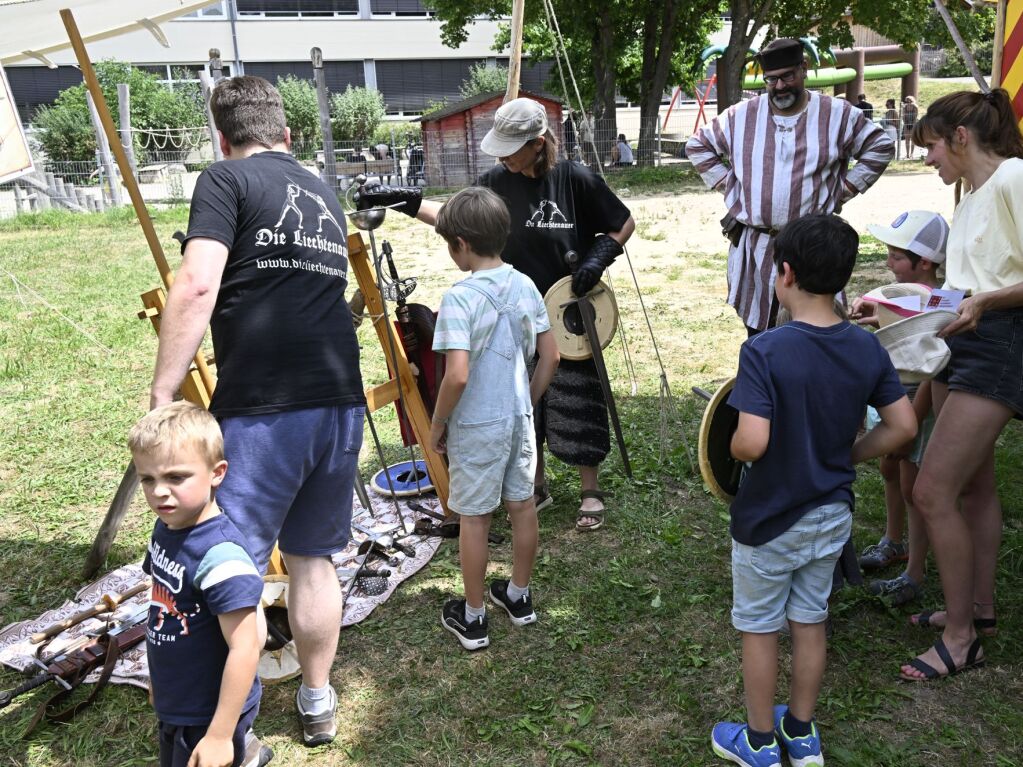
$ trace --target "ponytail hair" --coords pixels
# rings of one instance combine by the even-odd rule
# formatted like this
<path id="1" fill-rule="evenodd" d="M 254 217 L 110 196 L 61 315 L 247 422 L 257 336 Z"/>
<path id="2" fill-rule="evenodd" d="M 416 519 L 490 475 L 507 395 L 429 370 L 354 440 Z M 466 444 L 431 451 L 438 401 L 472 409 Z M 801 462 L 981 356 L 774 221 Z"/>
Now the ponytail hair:
<path id="1" fill-rule="evenodd" d="M 950 146 L 956 129 L 961 126 L 970 130 L 983 150 L 1004 158 L 1023 157 L 1023 137 L 1007 91 L 1000 88 L 986 93 L 962 91 L 943 96 L 932 103 L 923 117 L 919 119 L 914 127 L 912 136 L 914 144 L 923 147 L 927 140 L 944 139 Z"/>

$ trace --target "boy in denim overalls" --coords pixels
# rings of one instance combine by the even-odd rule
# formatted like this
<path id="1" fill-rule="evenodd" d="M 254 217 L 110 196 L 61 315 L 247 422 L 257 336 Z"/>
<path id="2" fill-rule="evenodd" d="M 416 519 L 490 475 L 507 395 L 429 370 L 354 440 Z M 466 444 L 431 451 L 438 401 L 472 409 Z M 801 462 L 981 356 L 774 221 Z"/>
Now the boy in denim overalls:
<path id="1" fill-rule="evenodd" d="M 542 298 L 531 280 L 500 259 L 511 223 L 505 203 L 491 190 L 472 186 L 451 197 L 438 214 L 436 230 L 447 241 L 450 256 L 461 270 L 473 272 L 469 278 L 455 284 L 443 297 L 434 334 L 433 350 L 446 352 L 446 370 L 435 405 L 430 442 L 435 451 L 448 453 L 450 478 L 448 507 L 460 516 L 460 552 L 465 598 L 447 601 L 442 612 L 442 626 L 454 634 L 467 651 L 489 646 L 484 591 L 491 513 L 503 502 L 511 520 L 513 541 L 512 580 L 496 579 L 489 586 L 490 599 L 505 610 L 516 627 L 536 622 L 528 586 L 537 550 L 538 526 L 532 486 L 537 461 L 532 409 L 549 384 L 560 359 Z M 531 382 L 527 373 L 526 363 L 536 352 L 540 356 Z"/>

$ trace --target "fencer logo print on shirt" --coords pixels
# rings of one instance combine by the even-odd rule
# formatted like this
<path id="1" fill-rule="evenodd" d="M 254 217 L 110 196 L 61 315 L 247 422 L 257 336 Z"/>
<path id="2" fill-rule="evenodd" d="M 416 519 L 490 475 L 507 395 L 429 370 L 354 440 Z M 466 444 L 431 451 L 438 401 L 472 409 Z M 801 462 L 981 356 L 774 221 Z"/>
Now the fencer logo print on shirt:
<path id="1" fill-rule="evenodd" d="M 575 224 L 569 221 L 556 202 L 544 198 L 525 224 L 526 228 L 557 229 L 571 229 Z"/>
<path id="2" fill-rule="evenodd" d="M 321 195 L 306 189 L 299 183 L 289 178 L 286 187 L 280 214 L 273 228 L 261 228 L 256 232 L 255 247 L 267 247 L 292 245 L 306 248 L 325 254 L 338 255 L 345 259 L 340 268 L 302 259 L 280 259 L 276 258 L 257 260 L 257 268 L 299 268 L 332 276 L 347 277 L 347 248 L 344 236 L 344 229 Z"/>

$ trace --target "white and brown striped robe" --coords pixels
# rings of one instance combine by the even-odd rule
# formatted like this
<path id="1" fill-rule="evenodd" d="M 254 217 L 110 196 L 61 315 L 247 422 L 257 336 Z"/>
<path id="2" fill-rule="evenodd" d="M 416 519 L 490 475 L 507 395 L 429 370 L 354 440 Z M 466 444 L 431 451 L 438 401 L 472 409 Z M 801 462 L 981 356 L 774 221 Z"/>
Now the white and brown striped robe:
<path id="1" fill-rule="evenodd" d="M 809 91 L 809 103 L 802 113 L 787 118 L 771 114 L 767 94 L 736 104 L 692 136 L 686 145 L 687 155 L 709 188 L 722 186 L 728 211 L 746 226 L 773 230 L 805 214 L 837 212 L 840 208 L 845 181 L 862 193 L 876 181 L 894 155 L 895 146 L 878 125 L 866 119 L 862 112 L 845 101 Z M 728 300 L 747 326 L 762 330 L 768 326 L 775 276 L 773 261 L 773 236 L 758 229 L 746 228 L 737 246 L 730 247 L 727 270 L 729 291 Z M 850 170 L 849 159 L 857 160 Z"/>

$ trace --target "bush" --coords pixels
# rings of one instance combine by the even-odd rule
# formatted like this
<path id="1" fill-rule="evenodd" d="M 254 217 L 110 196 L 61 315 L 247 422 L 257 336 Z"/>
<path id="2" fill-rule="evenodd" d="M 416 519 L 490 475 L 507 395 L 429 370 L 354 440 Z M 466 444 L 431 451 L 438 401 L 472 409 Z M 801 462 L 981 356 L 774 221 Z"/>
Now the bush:
<path id="1" fill-rule="evenodd" d="M 508 81 L 508 68 L 499 66 L 492 67 L 483 62 L 470 67 L 468 79 L 464 80 L 460 88 L 460 95 L 464 100 L 480 94 L 506 90 Z"/>
<path id="2" fill-rule="evenodd" d="M 422 128 L 418 122 L 396 121 L 388 121 L 380 124 L 373 133 L 372 140 L 373 144 L 381 143 L 392 144 L 392 129 L 394 138 L 394 146 L 403 147 L 410 143 L 417 144 L 422 143 Z"/>
<path id="3" fill-rule="evenodd" d="M 946 48 L 946 60 L 936 72 L 937 77 L 963 77 L 972 76 L 958 48 L 952 48 Z M 993 41 L 985 41 L 974 47 L 972 51 L 978 67 L 983 74 L 989 75 L 992 69 L 993 53 Z"/>
<path id="4" fill-rule="evenodd" d="M 121 62 L 106 60 L 95 64 L 96 74 L 109 110 L 115 117 L 118 113 L 117 84 L 128 83 L 131 100 L 131 127 L 138 129 L 189 128 L 204 127 L 206 122 L 201 103 L 197 103 L 193 89 L 186 88 L 171 90 L 159 82 L 158 78 Z M 37 111 L 33 122 L 38 131 L 40 145 L 52 161 L 90 161 L 95 157 L 96 141 L 86 100 L 86 87 L 83 83 L 64 90 L 60 93 L 52 106 L 44 106 Z M 144 161 L 140 140 L 137 135 L 134 139 L 136 155 L 140 164 Z"/>
<path id="5" fill-rule="evenodd" d="M 314 85 L 309 81 L 290 75 L 278 79 L 276 85 L 281 95 L 287 124 L 290 128 L 292 140 L 299 143 L 319 143 L 322 139 L 322 132 L 320 127 L 317 95 Z"/>
<path id="6" fill-rule="evenodd" d="M 362 87 L 353 88 L 350 84 L 343 93 L 333 95 L 330 102 L 330 107 L 333 137 L 336 142 L 356 143 L 362 145 L 366 144 L 383 119 L 386 110 L 382 95 L 379 91 Z"/>

